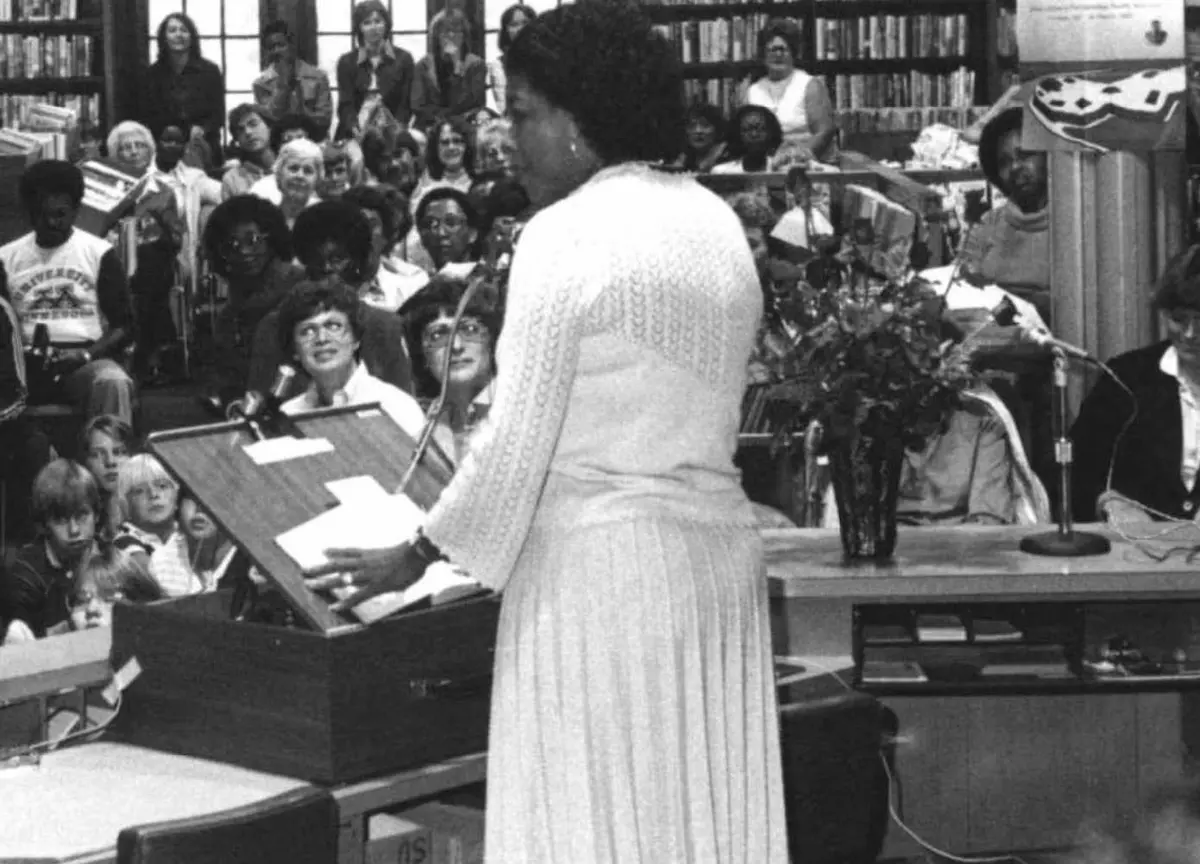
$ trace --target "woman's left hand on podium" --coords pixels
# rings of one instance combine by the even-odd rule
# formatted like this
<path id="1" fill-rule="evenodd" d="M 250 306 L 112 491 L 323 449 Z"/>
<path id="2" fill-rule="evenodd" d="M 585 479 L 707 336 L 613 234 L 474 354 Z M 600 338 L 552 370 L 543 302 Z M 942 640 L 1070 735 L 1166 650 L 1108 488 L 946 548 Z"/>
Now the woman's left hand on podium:
<path id="1" fill-rule="evenodd" d="M 303 572 L 309 589 L 322 590 L 338 587 L 362 586 L 357 592 L 331 606 L 334 611 L 346 611 L 379 594 L 404 590 L 421 578 L 427 565 L 422 557 L 413 552 L 411 544 L 404 543 L 383 549 L 332 548 L 324 551 L 330 563 Z"/>

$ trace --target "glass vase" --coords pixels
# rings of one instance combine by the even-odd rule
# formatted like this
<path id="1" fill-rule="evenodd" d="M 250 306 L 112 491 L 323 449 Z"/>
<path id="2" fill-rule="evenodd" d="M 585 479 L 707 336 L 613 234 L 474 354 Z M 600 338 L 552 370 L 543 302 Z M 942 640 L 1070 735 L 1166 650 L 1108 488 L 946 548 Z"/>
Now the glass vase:
<path id="1" fill-rule="evenodd" d="M 904 446 L 898 435 L 860 436 L 832 444 L 829 452 L 831 475 L 838 511 L 840 532 L 845 558 L 852 560 L 889 560 L 894 552 L 897 534 L 897 502 L 904 457 Z"/>

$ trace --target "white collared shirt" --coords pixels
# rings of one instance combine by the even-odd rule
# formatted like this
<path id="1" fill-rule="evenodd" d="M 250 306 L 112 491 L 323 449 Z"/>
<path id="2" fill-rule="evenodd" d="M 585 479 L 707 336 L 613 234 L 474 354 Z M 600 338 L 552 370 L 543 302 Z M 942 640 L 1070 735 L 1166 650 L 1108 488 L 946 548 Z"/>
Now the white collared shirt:
<path id="1" fill-rule="evenodd" d="M 371 375 L 361 362 L 342 389 L 333 394 L 332 404 L 336 406 L 378 403 L 383 411 L 395 421 L 411 438 L 420 438 L 425 422 L 425 415 L 415 398 L 396 387 Z M 290 415 L 325 407 L 321 402 L 315 382 L 312 382 L 304 393 L 283 403 L 281 410 L 286 414 Z"/>
<path id="2" fill-rule="evenodd" d="M 394 313 L 411 297 L 429 282 L 430 277 L 421 267 L 402 260 L 390 258 L 382 262 L 375 278 L 362 295 L 363 301 L 369 305 Z"/>
<path id="3" fill-rule="evenodd" d="M 1160 362 L 1160 371 L 1177 379 L 1180 399 L 1182 430 L 1181 479 L 1184 486 L 1189 492 L 1193 489 L 1200 466 L 1200 406 L 1197 402 L 1196 394 L 1180 373 L 1176 349 L 1172 345 L 1164 353 Z"/>

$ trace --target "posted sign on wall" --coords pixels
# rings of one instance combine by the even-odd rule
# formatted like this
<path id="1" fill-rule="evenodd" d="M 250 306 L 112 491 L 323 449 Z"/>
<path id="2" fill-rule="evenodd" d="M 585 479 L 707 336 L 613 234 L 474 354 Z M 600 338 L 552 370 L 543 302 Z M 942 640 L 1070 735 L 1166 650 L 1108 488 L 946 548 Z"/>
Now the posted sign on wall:
<path id="1" fill-rule="evenodd" d="M 1022 78 L 1029 82 L 1031 93 L 1026 103 L 1025 146 L 1033 150 L 1087 150 L 1091 151 L 1177 149 L 1184 145 L 1187 98 L 1187 74 L 1185 66 L 1184 3 L 1180 0 L 1022 0 L 1018 8 L 1017 28 Z"/>

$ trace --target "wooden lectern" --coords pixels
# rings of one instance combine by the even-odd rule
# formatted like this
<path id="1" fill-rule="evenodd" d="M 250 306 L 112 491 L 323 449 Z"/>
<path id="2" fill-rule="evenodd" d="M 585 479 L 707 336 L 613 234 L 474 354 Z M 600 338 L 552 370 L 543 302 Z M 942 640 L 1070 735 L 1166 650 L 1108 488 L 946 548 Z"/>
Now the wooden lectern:
<path id="1" fill-rule="evenodd" d="M 397 489 L 414 450 L 414 441 L 375 405 L 320 410 L 292 417 L 302 439 L 269 439 L 265 444 L 318 443 L 313 452 L 272 461 L 251 458 L 247 445 L 261 449 L 242 421 L 156 433 L 148 439 L 149 448 L 280 591 L 304 626 L 295 628 L 231 620 L 229 592 L 193 596 L 140 606 L 120 604 L 114 609 L 113 658 L 115 669 L 134 656 L 143 671 L 126 692 L 116 732 L 134 744 L 225 761 L 317 782 L 341 783 L 485 749 L 498 602 L 492 595 L 402 614 L 367 627 L 333 612 L 326 600 L 306 588 L 298 565 L 274 539 L 338 504 L 326 483 L 369 475 L 388 491 Z M 452 465 L 432 447 L 415 473 L 408 494 L 423 510 L 431 506 L 452 475 Z"/>

